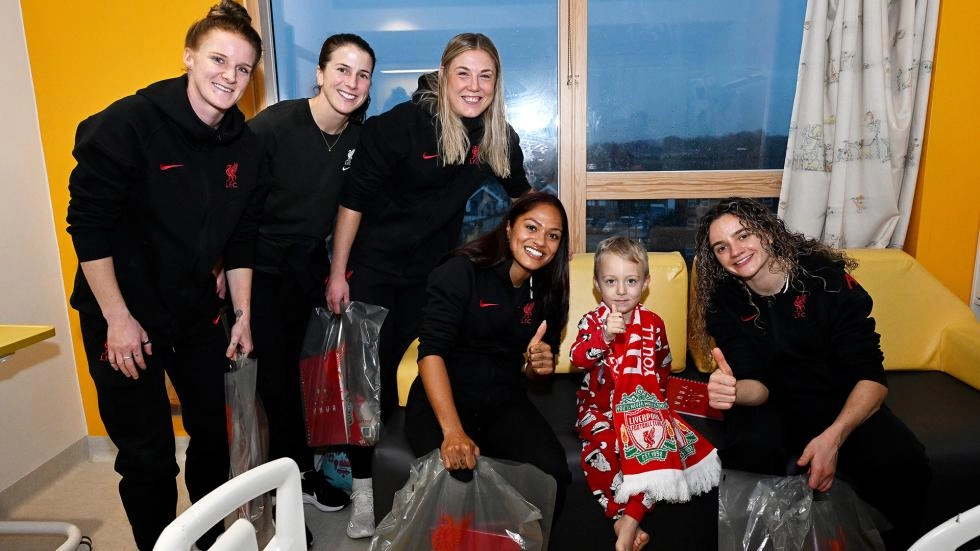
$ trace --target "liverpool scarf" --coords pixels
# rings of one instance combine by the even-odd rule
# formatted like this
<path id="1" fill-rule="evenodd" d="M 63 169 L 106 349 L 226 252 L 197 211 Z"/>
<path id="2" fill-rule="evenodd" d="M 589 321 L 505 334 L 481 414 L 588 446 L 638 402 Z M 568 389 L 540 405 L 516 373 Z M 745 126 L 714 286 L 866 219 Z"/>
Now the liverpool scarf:
<path id="1" fill-rule="evenodd" d="M 614 428 L 620 441 L 620 458 L 623 480 L 615 495 L 615 502 L 626 503 L 632 495 L 644 492 L 657 501 L 684 502 L 717 486 L 720 478 L 721 466 L 715 447 L 670 410 L 665 388 L 669 371 L 659 372 L 655 355 L 657 340 L 667 336 L 655 334 L 654 313 L 639 305 L 631 313 L 625 314 L 626 332 L 612 342 L 612 353 L 606 357 L 614 381 L 612 400 Z M 604 321 L 607 310 L 598 312 Z"/>

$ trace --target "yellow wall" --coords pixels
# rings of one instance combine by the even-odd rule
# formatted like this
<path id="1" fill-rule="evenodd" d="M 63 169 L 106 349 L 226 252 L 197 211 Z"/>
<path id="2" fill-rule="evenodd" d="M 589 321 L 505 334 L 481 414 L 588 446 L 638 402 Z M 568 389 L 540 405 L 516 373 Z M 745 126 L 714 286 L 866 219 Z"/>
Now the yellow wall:
<path id="1" fill-rule="evenodd" d="M 976 24 L 980 17 L 980 3 L 971 1 L 944 0 L 941 7 L 930 104 L 918 185 L 905 249 L 919 260 L 933 274 L 965 302 L 969 302 L 980 220 L 980 179 L 977 175 L 977 130 L 980 126 L 980 102 L 976 91 L 980 88 L 980 73 L 977 69 L 977 54 L 980 50 L 980 35 L 976 31 Z"/>
<path id="2" fill-rule="evenodd" d="M 68 198 L 67 180 L 74 163 L 71 153 L 76 125 L 86 117 L 101 110 L 113 101 L 130 94 L 152 82 L 182 74 L 183 37 L 191 23 L 204 16 L 215 0 L 170 0 L 166 2 L 126 2 L 106 0 L 71 2 L 60 0 L 23 0 L 21 4 L 32 72 L 45 159 L 66 289 L 70 294 L 77 262 L 69 236 L 64 230 Z M 90 435 L 106 435 L 97 410 L 96 397 L 81 342 L 76 311 L 69 310 L 87 424 Z M 250 97 L 243 110 L 252 112 Z"/>

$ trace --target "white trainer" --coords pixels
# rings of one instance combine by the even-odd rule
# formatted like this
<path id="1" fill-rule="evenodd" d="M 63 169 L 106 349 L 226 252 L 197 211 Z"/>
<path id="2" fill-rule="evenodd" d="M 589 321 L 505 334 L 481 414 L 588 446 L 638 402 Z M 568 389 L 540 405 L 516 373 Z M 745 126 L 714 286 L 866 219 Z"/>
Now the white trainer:
<path id="1" fill-rule="evenodd" d="M 373 492 L 372 479 L 352 479 L 351 512 L 346 532 L 351 539 L 358 539 L 374 536 L 375 526 L 373 504 Z"/>

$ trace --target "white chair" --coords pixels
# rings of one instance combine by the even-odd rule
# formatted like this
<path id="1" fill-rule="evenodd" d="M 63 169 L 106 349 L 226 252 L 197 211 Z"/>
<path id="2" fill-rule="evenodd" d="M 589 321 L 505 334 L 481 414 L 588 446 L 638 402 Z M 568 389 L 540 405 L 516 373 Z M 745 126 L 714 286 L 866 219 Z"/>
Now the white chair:
<path id="1" fill-rule="evenodd" d="M 80 530 L 76 525 L 66 522 L 44 521 L 0 521 L 0 535 L 52 535 L 65 536 L 67 540 L 54 551 L 79 551 L 83 544 L 87 546 L 88 551 L 92 549 L 91 539 L 82 535 Z"/>
<path id="2" fill-rule="evenodd" d="M 275 532 L 263 551 L 306 551 L 305 524 L 301 493 L 300 473 L 295 462 L 288 458 L 281 458 L 259 466 L 229 480 L 193 504 L 165 528 L 154 547 L 154 551 L 186 551 L 203 534 L 245 503 L 271 490 L 276 490 Z M 254 527 L 246 519 L 238 518 L 217 540 L 211 548 L 214 551 L 259 551 Z"/>
<path id="3" fill-rule="evenodd" d="M 980 504 L 944 522 L 924 535 L 910 547 L 909 551 L 947 551 L 955 549 L 974 538 L 980 536 Z"/>

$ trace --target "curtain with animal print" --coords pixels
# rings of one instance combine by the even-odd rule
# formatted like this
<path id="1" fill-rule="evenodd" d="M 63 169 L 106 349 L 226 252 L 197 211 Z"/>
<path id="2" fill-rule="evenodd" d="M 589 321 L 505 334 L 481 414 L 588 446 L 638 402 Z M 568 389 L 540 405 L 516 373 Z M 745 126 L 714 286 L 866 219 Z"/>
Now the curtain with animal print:
<path id="1" fill-rule="evenodd" d="M 902 247 L 906 236 L 919 166 L 935 46 L 939 0 L 808 0 L 798 78 L 778 212 L 790 228 L 837 247 L 867 248 Z"/>

